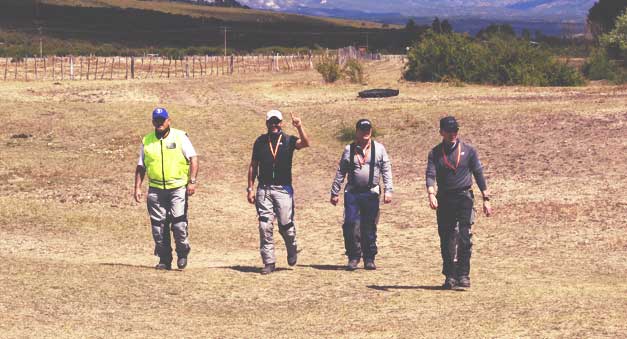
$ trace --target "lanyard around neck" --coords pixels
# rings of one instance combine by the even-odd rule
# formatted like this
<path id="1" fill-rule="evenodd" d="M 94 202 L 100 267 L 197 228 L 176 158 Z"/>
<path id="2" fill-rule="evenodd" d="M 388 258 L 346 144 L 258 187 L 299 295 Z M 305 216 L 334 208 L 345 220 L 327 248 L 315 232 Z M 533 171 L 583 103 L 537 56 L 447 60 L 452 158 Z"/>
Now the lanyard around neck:
<path id="1" fill-rule="evenodd" d="M 458 148 L 456 164 L 454 167 L 449 161 L 444 150 L 444 145 L 442 145 L 442 150 L 443 160 L 446 167 L 448 167 L 454 171 L 456 171 L 459 166 L 461 157 L 461 147 L 462 149 L 461 143 L 458 142 L 457 148 Z"/>
<path id="2" fill-rule="evenodd" d="M 270 136 L 268 136 L 268 142 L 271 153 L 273 157 L 273 161 L 276 162 L 278 151 L 282 138 L 283 135 L 281 134 L 278 139 L 275 148 L 272 147 L 272 142 Z"/>
<path id="3" fill-rule="evenodd" d="M 362 166 L 366 163 L 368 156 L 368 151 L 370 148 L 371 144 L 370 139 L 367 143 L 367 144 L 363 149 L 363 157 L 357 153 L 358 161 Z"/>

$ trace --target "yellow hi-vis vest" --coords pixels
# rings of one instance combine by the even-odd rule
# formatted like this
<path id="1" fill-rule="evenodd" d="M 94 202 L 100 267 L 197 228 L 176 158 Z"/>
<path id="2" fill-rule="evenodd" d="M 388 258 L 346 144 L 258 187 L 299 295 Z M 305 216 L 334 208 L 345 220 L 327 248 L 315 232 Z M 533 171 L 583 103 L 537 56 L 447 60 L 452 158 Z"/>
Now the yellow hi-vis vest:
<path id="1" fill-rule="evenodd" d="M 142 141 L 144 150 L 144 163 L 149 180 L 149 186 L 162 189 L 172 189 L 186 186 L 189 180 L 189 162 L 182 152 L 182 144 L 183 138 L 187 134 L 183 131 L 171 128 L 168 135 L 165 139 L 158 139 L 155 132 L 153 132 L 145 136 Z"/>

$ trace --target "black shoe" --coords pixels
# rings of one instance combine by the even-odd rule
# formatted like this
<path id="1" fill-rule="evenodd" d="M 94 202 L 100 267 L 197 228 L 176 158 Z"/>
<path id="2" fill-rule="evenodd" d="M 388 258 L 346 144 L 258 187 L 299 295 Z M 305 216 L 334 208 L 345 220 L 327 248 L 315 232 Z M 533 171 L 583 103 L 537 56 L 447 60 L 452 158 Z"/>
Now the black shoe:
<path id="1" fill-rule="evenodd" d="M 446 277 L 444 284 L 443 283 L 442 288 L 446 290 L 450 290 L 456 287 L 457 285 L 457 280 L 451 277 Z"/>
<path id="2" fill-rule="evenodd" d="M 365 259 L 364 268 L 367 270 L 376 270 L 376 266 L 374 262 L 374 259 Z"/>
<path id="3" fill-rule="evenodd" d="M 350 259 L 348 262 L 346 269 L 349 271 L 353 271 L 357 269 L 360 261 L 360 259 Z"/>
<path id="4" fill-rule="evenodd" d="M 289 266 L 293 266 L 296 265 L 297 261 L 298 254 L 297 249 L 295 246 L 293 249 L 293 253 L 289 253 L 292 251 L 288 251 L 288 255 L 287 260 Z"/>
<path id="5" fill-rule="evenodd" d="M 264 275 L 270 274 L 271 273 L 275 271 L 275 264 L 273 263 L 271 264 L 266 264 L 262 270 L 261 269 L 261 274 Z"/>
<path id="6" fill-rule="evenodd" d="M 463 276 L 459 278 L 457 282 L 457 286 L 465 288 L 469 288 L 471 285 L 470 280 L 468 276 Z"/>
<path id="7" fill-rule="evenodd" d="M 187 258 L 185 257 L 179 257 L 177 261 L 177 265 L 179 269 L 184 269 L 187 265 Z"/>
<path id="8" fill-rule="evenodd" d="M 158 270 L 171 270 L 171 263 L 163 262 L 161 262 L 154 267 Z"/>

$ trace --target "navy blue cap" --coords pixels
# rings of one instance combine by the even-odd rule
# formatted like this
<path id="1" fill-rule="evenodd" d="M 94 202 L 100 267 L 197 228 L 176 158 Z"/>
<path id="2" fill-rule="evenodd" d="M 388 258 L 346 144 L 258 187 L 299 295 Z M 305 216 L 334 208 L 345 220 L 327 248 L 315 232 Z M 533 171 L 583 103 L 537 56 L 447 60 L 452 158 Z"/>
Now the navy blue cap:
<path id="1" fill-rule="evenodd" d="M 156 108 L 152 113 L 152 118 L 153 120 L 158 119 L 168 119 L 169 117 L 169 115 L 166 109 L 164 108 Z"/>
<path id="2" fill-rule="evenodd" d="M 369 130 L 372 128 L 372 124 L 370 120 L 366 119 L 361 119 L 357 121 L 356 125 L 356 129 L 365 130 Z"/>
<path id="3" fill-rule="evenodd" d="M 443 117 L 440 121 L 440 130 L 447 132 L 457 132 L 459 129 L 459 125 L 455 117 L 451 116 Z"/>

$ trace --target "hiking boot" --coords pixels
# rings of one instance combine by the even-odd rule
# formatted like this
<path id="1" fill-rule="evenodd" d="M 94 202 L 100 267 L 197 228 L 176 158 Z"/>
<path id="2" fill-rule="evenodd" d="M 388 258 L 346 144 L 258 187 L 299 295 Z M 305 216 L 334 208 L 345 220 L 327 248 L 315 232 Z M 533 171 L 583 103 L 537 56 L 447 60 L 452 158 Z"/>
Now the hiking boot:
<path id="1" fill-rule="evenodd" d="M 461 276 L 457 282 L 457 286 L 461 287 L 468 288 L 471 286 L 470 280 L 468 276 Z"/>
<path id="2" fill-rule="evenodd" d="M 185 257 L 179 257 L 177 261 L 177 265 L 179 269 L 184 269 L 187 265 L 187 258 Z"/>
<path id="3" fill-rule="evenodd" d="M 365 259 L 364 268 L 367 270 L 376 270 L 376 266 L 374 262 L 374 259 Z"/>
<path id="4" fill-rule="evenodd" d="M 346 269 L 349 271 L 353 271 L 357 269 L 360 261 L 360 259 L 350 259 L 348 262 Z"/>
<path id="5" fill-rule="evenodd" d="M 287 260 L 289 266 L 293 266 L 296 265 L 297 261 L 297 255 L 298 257 L 297 250 L 297 249 L 294 245 L 293 252 L 294 253 L 289 253 L 293 251 L 288 251 L 288 255 Z"/>
<path id="6" fill-rule="evenodd" d="M 261 273 L 262 275 L 266 275 L 271 273 L 275 271 L 275 264 L 273 263 L 271 264 L 266 264 L 263 269 L 262 267 Z"/>
<path id="7" fill-rule="evenodd" d="M 446 278 L 443 285 L 442 286 L 443 289 L 448 290 L 455 288 L 455 287 L 457 284 L 457 280 L 451 277 L 446 277 Z"/>
<path id="8" fill-rule="evenodd" d="M 167 261 L 160 260 L 160 262 L 154 267 L 158 270 L 171 270 L 171 262 L 167 262 Z"/>

